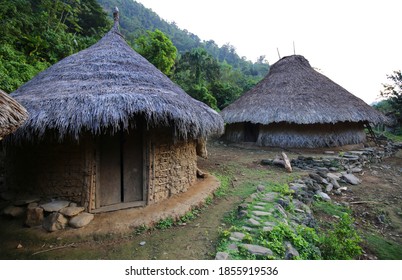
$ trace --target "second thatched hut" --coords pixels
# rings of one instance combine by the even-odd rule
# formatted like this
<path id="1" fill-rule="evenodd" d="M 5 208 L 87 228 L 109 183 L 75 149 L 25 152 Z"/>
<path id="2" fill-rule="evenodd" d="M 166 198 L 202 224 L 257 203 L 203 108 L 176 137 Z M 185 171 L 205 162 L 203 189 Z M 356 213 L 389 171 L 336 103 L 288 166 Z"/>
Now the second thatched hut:
<path id="1" fill-rule="evenodd" d="M 302 55 L 292 55 L 281 59 L 272 66 L 267 76 L 253 88 L 223 110 L 221 114 L 226 124 L 224 137 L 229 141 L 238 142 L 254 142 L 262 146 L 293 147 L 330 147 L 361 143 L 366 142 L 365 126 L 371 123 L 379 123 L 386 122 L 387 118 L 339 85 L 329 79 L 312 68 L 309 63 Z"/>
<path id="2" fill-rule="evenodd" d="M 26 107 L 30 115 L 26 123 L 11 137 L 7 139 L 6 152 L 6 185 L 10 191 L 31 194 L 46 199 L 64 199 L 76 202 L 90 212 L 100 212 L 153 204 L 185 191 L 195 183 L 197 168 L 197 146 L 212 134 L 221 134 L 223 130 L 223 120 L 217 113 L 203 103 L 193 99 L 145 59 L 129 47 L 118 30 L 117 14 L 114 27 L 97 44 L 64 59 L 42 72 L 10 95 Z"/>

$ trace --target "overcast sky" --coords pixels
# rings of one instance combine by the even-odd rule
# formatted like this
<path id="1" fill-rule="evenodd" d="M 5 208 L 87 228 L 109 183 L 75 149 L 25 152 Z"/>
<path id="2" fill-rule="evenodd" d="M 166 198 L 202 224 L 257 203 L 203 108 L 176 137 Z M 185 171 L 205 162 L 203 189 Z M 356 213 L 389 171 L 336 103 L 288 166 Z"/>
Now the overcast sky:
<path id="1" fill-rule="evenodd" d="M 402 68 L 402 38 L 401 34 L 402 20 L 402 1 L 398 0 L 361 1 L 353 0 L 306 0 L 164 0 L 136 0 L 151 9 L 168 22 L 174 21 L 179 27 L 197 35 L 202 40 L 213 40 L 220 46 L 226 43 L 233 45 L 239 55 L 253 61 L 261 55 L 265 55 L 271 65 L 279 60 L 277 48 L 281 57 L 294 54 L 293 43 L 294 41 L 296 53 L 304 56 L 313 67 L 320 69 L 320 72 L 370 104 L 377 99 L 383 83 L 388 83 L 386 75 Z"/>

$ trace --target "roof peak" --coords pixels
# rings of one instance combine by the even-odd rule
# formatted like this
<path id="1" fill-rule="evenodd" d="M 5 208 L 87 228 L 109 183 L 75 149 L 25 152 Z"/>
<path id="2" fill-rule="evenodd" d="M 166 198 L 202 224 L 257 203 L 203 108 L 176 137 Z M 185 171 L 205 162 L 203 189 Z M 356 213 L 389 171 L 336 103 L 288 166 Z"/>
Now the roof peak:
<path id="1" fill-rule="evenodd" d="M 114 11 L 113 14 L 114 24 L 114 28 L 118 30 L 119 28 L 119 10 L 117 6 L 116 6 Z"/>

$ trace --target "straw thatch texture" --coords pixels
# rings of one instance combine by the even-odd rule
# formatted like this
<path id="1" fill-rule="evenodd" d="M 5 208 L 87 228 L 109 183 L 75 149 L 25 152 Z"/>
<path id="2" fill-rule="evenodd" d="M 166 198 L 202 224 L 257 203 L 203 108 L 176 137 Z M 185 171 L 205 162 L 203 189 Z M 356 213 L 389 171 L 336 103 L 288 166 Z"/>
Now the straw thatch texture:
<path id="1" fill-rule="evenodd" d="M 314 70 L 303 56 L 294 55 L 283 58 L 271 66 L 269 73 L 261 82 L 230 105 L 221 111 L 221 115 L 226 123 L 238 123 L 247 122 L 265 124 L 284 122 L 290 123 L 303 124 L 349 122 L 358 122 L 381 123 L 388 121 L 386 117 L 346 90 L 323 75 Z"/>
<path id="2" fill-rule="evenodd" d="M 298 148 L 303 147 L 307 148 L 322 147 L 335 147 L 354 144 L 364 143 L 366 140 L 366 135 L 364 131 L 362 123 L 348 123 L 326 124 L 317 124 L 299 125 L 284 123 L 275 124 L 277 123 L 260 127 L 260 132 L 256 144 L 263 146 L 271 146 L 289 148 Z"/>
<path id="3" fill-rule="evenodd" d="M 18 103 L 6 93 L 0 89 L 0 139 L 9 134 L 13 132 L 28 118 L 28 114 L 24 107 Z"/>
<path id="4" fill-rule="evenodd" d="M 136 117 L 144 118 L 148 127 L 159 125 L 172 127 L 174 136 L 178 138 L 203 138 L 213 133 L 221 134 L 223 129 L 223 122 L 220 115 L 203 103 L 193 99 L 145 59 L 129 47 L 115 27 L 97 43 L 89 48 L 67 57 L 41 73 L 12 93 L 12 96 L 28 110 L 30 116 L 26 123 L 16 132 L 14 140 L 26 139 L 30 140 L 42 138 L 47 130 L 56 131 L 60 140 L 69 134 L 78 140 L 81 131 L 89 131 L 94 134 L 99 134 L 109 129 L 114 132 L 134 126 Z"/>

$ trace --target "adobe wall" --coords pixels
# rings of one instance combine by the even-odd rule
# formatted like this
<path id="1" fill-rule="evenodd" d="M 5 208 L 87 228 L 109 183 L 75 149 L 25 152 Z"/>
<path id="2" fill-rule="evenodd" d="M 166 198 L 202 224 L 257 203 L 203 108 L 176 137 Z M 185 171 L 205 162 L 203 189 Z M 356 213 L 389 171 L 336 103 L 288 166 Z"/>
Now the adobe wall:
<path id="1" fill-rule="evenodd" d="M 189 187 L 193 185 L 196 180 L 197 162 L 196 147 L 197 143 L 196 140 L 183 141 L 183 140 L 173 142 L 171 133 L 167 130 L 160 130 L 157 132 L 153 131 L 150 136 L 149 149 L 149 175 L 148 204 L 154 204 L 170 197 L 175 194 L 187 191 Z"/>
<path id="2" fill-rule="evenodd" d="M 63 199 L 75 202 L 86 207 L 89 201 L 88 194 L 88 185 L 91 179 L 89 174 L 85 157 L 87 152 L 86 147 L 83 143 L 78 143 L 70 141 L 66 141 L 61 144 L 57 142 L 47 139 L 36 145 L 25 143 L 20 146 L 8 146 L 6 150 L 5 165 L 5 182 L 7 189 L 25 195 L 30 194 L 36 197 L 54 199 Z"/>

